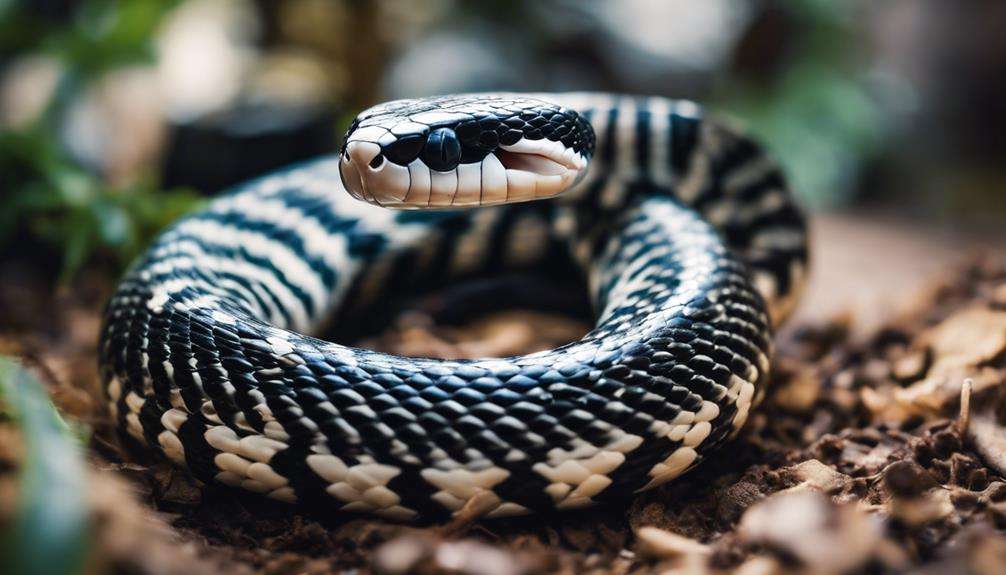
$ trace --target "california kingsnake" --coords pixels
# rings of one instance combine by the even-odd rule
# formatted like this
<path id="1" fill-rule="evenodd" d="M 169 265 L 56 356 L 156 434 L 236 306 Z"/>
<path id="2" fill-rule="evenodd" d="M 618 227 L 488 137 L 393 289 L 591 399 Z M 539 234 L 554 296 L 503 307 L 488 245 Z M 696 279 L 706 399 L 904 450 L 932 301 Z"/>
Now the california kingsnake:
<path id="1" fill-rule="evenodd" d="M 479 94 L 391 102 L 365 111 L 353 122 L 339 156 L 322 158 L 249 182 L 172 226 L 128 272 L 106 309 L 99 360 L 112 412 L 128 435 L 186 467 L 199 479 L 237 486 L 281 500 L 402 519 L 447 517 L 462 509 L 497 516 L 582 507 L 660 485 L 691 468 L 712 448 L 737 432 L 762 393 L 770 364 L 772 328 L 789 313 L 807 264 L 805 223 L 778 170 L 751 141 L 704 117 L 696 104 L 659 98 L 585 94 Z M 431 290 L 457 280 L 517 270 L 546 274 L 571 269 L 588 284 L 597 326 L 578 342 L 523 357 L 462 361 L 399 357 L 330 343 L 303 334 L 335 330 L 383 308 L 392 296 Z M 494 204 L 493 208 L 449 209 Z"/>

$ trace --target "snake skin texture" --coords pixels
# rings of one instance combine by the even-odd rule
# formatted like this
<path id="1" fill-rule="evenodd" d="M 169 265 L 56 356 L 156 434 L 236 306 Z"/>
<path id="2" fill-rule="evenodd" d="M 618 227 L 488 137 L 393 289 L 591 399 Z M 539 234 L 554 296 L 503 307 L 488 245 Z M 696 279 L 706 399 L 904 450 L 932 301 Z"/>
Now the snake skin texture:
<path id="1" fill-rule="evenodd" d="M 772 351 L 771 331 L 791 311 L 807 264 L 805 224 L 776 166 L 750 140 L 711 120 L 691 102 L 601 94 L 463 95 L 389 103 L 360 114 L 339 155 L 302 164 L 241 186 L 169 228 L 131 268 L 108 304 L 100 347 L 100 367 L 112 412 L 126 436 L 186 467 L 199 479 L 237 486 L 278 500 L 403 520 L 448 518 L 461 510 L 493 517 L 578 508 L 659 486 L 687 471 L 739 430 L 764 391 Z M 552 350 L 519 357 L 457 361 L 401 357 L 340 345 L 311 337 L 348 328 L 386 307 L 390 297 L 430 291 L 462 279 L 518 271 L 545 273 L 569 269 L 583 277 L 596 312 L 596 325 L 583 339 Z M 542 166 L 556 171 L 572 189 L 547 201 L 520 202 L 552 195 L 552 172 L 532 173 Z M 390 210 L 370 203 L 412 208 L 504 204 L 468 210 Z M 494 196 L 500 178 L 521 197 Z M 449 177 L 455 182 L 452 190 L 433 181 Z"/>

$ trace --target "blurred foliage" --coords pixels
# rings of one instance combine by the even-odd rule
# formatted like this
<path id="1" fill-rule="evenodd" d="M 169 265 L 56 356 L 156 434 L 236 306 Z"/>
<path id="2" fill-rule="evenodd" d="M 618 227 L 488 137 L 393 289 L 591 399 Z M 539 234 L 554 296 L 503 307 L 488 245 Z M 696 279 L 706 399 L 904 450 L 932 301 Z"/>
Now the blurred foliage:
<path id="1" fill-rule="evenodd" d="M 780 16 L 789 20 L 787 27 L 794 31 L 791 43 L 785 50 L 779 72 L 767 82 L 736 75 L 726 79 L 717 99 L 717 106 L 729 114 L 743 119 L 747 128 L 762 140 L 784 167 L 794 189 L 813 207 L 826 208 L 848 203 L 856 191 L 862 165 L 876 154 L 887 131 L 881 104 L 876 98 L 864 69 L 867 56 L 860 51 L 855 22 L 856 3 L 839 3 L 826 0 L 790 0 Z"/>
<path id="2" fill-rule="evenodd" d="M 0 534 L 0 556 L 4 557 L 2 572 L 12 575 L 59 575 L 81 573 L 85 571 L 89 545 L 85 488 L 85 467 L 81 448 L 72 430 L 59 415 L 40 382 L 12 360 L 0 356 L 0 416 L 16 421 L 24 446 L 24 458 L 20 466 L 17 501 L 13 519 Z"/>
<path id="3" fill-rule="evenodd" d="M 70 68 L 72 73 L 93 76 L 117 67 L 150 59 L 153 53 L 149 42 L 163 17 L 178 1 L 132 0 L 126 2 L 111 0 L 92 0 L 74 4 L 74 8 L 46 9 L 47 5 L 58 6 L 60 2 L 43 2 L 35 3 L 0 0 L 0 51 L 5 54 L 40 51 L 56 57 Z"/>
<path id="4" fill-rule="evenodd" d="M 111 256 L 120 267 L 130 260 L 159 229 L 198 203 L 200 197 L 188 190 L 160 191 L 151 177 L 126 187 L 112 186 L 75 163 L 61 145 L 58 134 L 68 108 L 89 83 L 120 66 L 147 61 L 152 57 L 151 39 L 161 18 L 175 3 L 156 0 L 88 1 L 66 14 L 70 21 L 61 23 L 61 15 L 47 14 L 38 6 L 30 7 L 25 3 L 7 2 L 0 5 L 0 48 L 4 54 L 41 53 L 55 58 L 61 66 L 61 76 L 54 94 L 41 115 L 27 126 L 0 132 L 0 172 L 5 174 L 7 192 L 0 198 L 0 248 L 10 247 L 10 242 L 22 234 L 58 249 L 62 255 L 62 282 L 66 282 L 97 255 Z"/>
<path id="5" fill-rule="evenodd" d="M 8 244 L 19 231 L 25 231 L 33 238 L 58 248 L 62 254 L 62 282 L 69 281 L 92 257 L 101 252 L 108 252 L 121 265 L 129 262 L 156 232 L 200 201 L 196 194 L 183 190 L 164 192 L 146 182 L 127 187 L 109 187 L 98 178 L 65 159 L 47 130 L 36 130 L 0 134 L 0 172 L 11 175 L 12 186 L 9 193 L 0 198 L 0 246 Z"/>

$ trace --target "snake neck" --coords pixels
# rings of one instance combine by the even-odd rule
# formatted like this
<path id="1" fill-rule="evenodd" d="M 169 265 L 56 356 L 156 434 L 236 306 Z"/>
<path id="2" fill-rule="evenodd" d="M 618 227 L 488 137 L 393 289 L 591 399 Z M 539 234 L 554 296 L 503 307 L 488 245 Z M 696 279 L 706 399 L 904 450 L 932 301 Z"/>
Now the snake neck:
<path id="1" fill-rule="evenodd" d="M 597 143 L 586 177 L 559 200 L 563 204 L 575 208 L 566 215 L 566 226 L 586 236 L 592 226 L 603 225 L 632 202 L 653 194 L 670 196 L 683 205 L 694 209 L 720 232 L 728 247 L 748 265 L 752 280 L 767 305 L 773 326 L 778 326 L 791 314 L 804 285 L 808 257 L 806 220 L 788 192 L 787 183 L 777 163 L 746 135 L 707 117 L 700 106 L 691 101 L 597 93 L 538 94 L 534 96 L 574 109 L 591 123 Z"/>

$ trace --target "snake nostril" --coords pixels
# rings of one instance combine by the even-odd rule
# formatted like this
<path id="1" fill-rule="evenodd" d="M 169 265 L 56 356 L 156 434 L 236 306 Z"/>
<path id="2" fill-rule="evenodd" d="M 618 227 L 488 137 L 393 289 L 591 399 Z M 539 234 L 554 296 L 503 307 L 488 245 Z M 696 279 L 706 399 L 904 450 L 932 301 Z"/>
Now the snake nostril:
<path id="1" fill-rule="evenodd" d="M 369 167 L 372 169 L 377 169 L 381 167 L 384 163 L 385 159 L 383 154 L 379 154 L 373 158 L 369 163 Z"/>
<path id="2" fill-rule="evenodd" d="M 461 155 L 461 144 L 454 131 L 448 128 L 440 128 L 431 132 L 427 138 L 422 154 L 423 161 L 433 170 L 444 172 L 454 169 L 460 161 Z"/>

